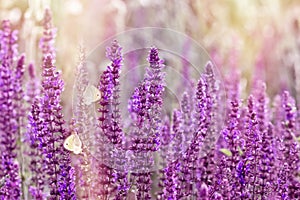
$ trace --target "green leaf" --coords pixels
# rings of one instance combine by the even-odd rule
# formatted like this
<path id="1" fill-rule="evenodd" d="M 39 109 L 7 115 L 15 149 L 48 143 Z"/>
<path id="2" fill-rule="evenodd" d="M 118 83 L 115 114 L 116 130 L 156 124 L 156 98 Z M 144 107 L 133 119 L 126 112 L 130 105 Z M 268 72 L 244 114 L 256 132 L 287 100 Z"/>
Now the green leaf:
<path id="1" fill-rule="evenodd" d="M 233 156 L 232 155 L 232 153 L 229 149 L 223 148 L 219 149 L 219 151 L 223 153 L 225 155 L 229 157 Z"/>
<path id="2" fill-rule="evenodd" d="M 244 155 L 243 154 L 243 153 L 242 149 L 238 146 L 238 151 L 240 156 Z"/>

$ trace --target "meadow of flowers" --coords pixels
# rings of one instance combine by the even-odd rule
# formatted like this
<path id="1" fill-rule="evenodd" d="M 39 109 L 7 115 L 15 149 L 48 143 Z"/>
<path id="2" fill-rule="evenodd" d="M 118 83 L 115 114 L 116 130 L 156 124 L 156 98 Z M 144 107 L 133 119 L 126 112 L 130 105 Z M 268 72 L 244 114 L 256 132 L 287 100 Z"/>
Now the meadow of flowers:
<path id="1" fill-rule="evenodd" d="M 210 60 L 203 66 L 204 70 L 196 79 L 183 68 L 185 80 L 179 83 L 178 104 L 171 104 L 169 90 L 171 86 L 166 80 L 168 65 L 161 55 L 160 45 L 146 47 L 148 55 L 140 59 L 146 60 L 147 64 L 142 71 L 143 75 L 138 80 L 131 82 L 133 89 L 124 90 L 123 71 L 127 63 L 135 64 L 137 58 L 124 55 L 122 42 L 113 38 L 106 48 L 106 68 L 97 74 L 97 84 L 93 84 L 90 78 L 86 49 L 80 46 L 77 66 L 74 70 L 75 78 L 71 97 L 67 100 L 62 100 L 65 84 L 62 73 L 56 66 L 58 54 L 55 44 L 57 30 L 53 23 L 51 9 L 45 9 L 42 22 L 43 33 L 39 40 L 38 60 L 34 63 L 27 59 L 27 52 L 20 48 L 18 28 L 13 26 L 9 20 L 2 20 L 0 33 L 0 200 L 31 199 L 58 199 L 62 200 L 81 199 L 93 200 L 100 199 L 135 200 L 154 199 L 173 200 L 177 199 L 206 200 L 210 199 L 223 200 L 231 199 L 292 200 L 300 199 L 300 148 L 300 113 L 297 107 L 297 90 L 278 90 L 276 94 L 268 95 L 267 84 L 258 76 L 254 76 L 249 92 L 244 91 L 243 79 L 237 67 L 232 67 L 228 76 L 219 76 L 218 60 Z M 140 77 L 137 71 L 131 70 L 127 76 Z M 212 58 L 217 59 L 216 51 L 212 51 Z M 125 105 L 128 115 L 122 114 Z M 124 99 L 123 93 L 130 97 Z"/>

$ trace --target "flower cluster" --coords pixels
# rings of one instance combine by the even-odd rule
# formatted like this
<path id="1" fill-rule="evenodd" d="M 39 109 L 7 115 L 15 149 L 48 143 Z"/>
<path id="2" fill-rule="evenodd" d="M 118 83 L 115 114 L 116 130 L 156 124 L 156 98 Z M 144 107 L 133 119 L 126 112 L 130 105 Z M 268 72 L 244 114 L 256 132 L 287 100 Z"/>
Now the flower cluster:
<path id="1" fill-rule="evenodd" d="M 50 10 L 47 9 L 45 13 L 44 22 L 44 33 L 42 49 L 43 56 L 41 90 L 41 96 L 34 101 L 29 117 L 30 126 L 29 133 L 31 152 L 31 164 L 30 168 L 34 176 L 31 180 L 32 184 L 30 190 L 32 198 L 41 199 L 46 195 L 46 189 L 50 189 L 50 199 L 72 199 L 76 198 L 75 194 L 74 175 L 74 170 L 71 164 L 70 153 L 63 148 L 63 141 L 69 134 L 64 127 L 64 121 L 62 113 L 62 107 L 60 104 L 60 96 L 62 92 L 64 84 L 60 77 L 60 73 L 56 71 L 56 67 L 54 65 L 55 53 L 53 45 L 54 41 L 54 37 L 52 33 L 51 15 Z"/>
<path id="2" fill-rule="evenodd" d="M 69 116 L 70 124 L 65 124 L 66 118 L 63 114 L 64 108 L 60 99 L 65 85 L 60 73 L 55 66 L 56 52 L 54 45 L 55 29 L 52 24 L 52 14 L 48 8 L 45 13 L 43 26 L 44 30 L 40 43 L 41 53 L 41 77 L 35 73 L 37 65 L 31 64 L 25 68 L 25 55 L 19 55 L 17 48 L 17 32 L 13 31 L 9 21 L 3 21 L 0 31 L 0 162 L 0 199 L 59 199 L 63 200 L 84 199 L 114 199 L 118 200 L 135 199 L 165 199 L 169 200 L 184 199 L 213 199 L 217 200 L 238 199 L 277 199 L 292 200 L 300 198 L 300 183 L 299 174 L 300 166 L 299 147 L 300 113 L 293 95 L 287 91 L 283 91 L 273 99 L 268 96 L 266 84 L 255 79 L 249 96 L 242 100 L 240 75 L 235 69 L 223 84 L 216 73 L 216 68 L 212 62 L 208 61 L 196 84 L 188 87 L 186 80 L 190 79 L 187 62 L 183 63 L 185 81 L 180 86 L 179 105 L 164 110 L 166 103 L 166 82 L 165 63 L 157 47 L 150 47 L 144 76 L 140 82 L 135 81 L 128 103 L 128 119 L 124 119 L 121 106 L 123 102 L 121 77 L 124 57 L 122 47 L 115 39 L 106 50 L 106 56 L 110 63 L 100 75 L 97 88 L 89 79 L 85 51 L 81 48 L 74 87 L 73 106 L 73 115 Z M 131 55 L 128 59 L 136 59 L 132 63 L 137 63 L 137 59 Z M 29 76 L 26 82 L 26 69 Z"/>
<path id="3" fill-rule="evenodd" d="M 1 103 L 0 112 L 1 112 L 0 119 L 0 142 L 1 155 L 0 159 L 1 163 L 1 168 L 0 176 L 3 182 L 0 191 L 0 195 L 1 199 L 10 199 L 8 198 L 19 199 L 21 196 L 21 178 L 19 174 L 19 164 L 17 161 L 17 142 L 20 138 L 20 134 L 22 126 L 21 119 L 22 121 L 22 102 L 23 96 L 22 85 L 24 70 L 24 55 L 19 58 L 17 47 L 17 31 L 13 31 L 9 21 L 6 20 L 2 22 L 2 26 L 0 32 L 0 86 L 0 105 Z"/>

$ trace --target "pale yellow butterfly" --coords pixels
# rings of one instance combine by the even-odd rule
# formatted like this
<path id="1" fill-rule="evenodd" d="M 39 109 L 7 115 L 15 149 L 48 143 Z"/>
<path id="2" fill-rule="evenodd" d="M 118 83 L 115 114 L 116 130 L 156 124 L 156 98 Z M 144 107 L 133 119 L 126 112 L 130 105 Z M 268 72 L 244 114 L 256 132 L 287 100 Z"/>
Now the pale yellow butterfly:
<path id="1" fill-rule="evenodd" d="M 101 96 L 101 94 L 99 90 L 94 86 L 89 84 L 86 88 L 83 94 L 83 102 L 85 105 L 89 105 L 99 100 L 100 100 Z"/>
<path id="2" fill-rule="evenodd" d="M 82 143 L 77 133 L 72 133 L 71 135 L 66 138 L 63 145 L 64 145 L 64 148 L 74 153 L 75 154 L 80 154 L 82 151 Z"/>

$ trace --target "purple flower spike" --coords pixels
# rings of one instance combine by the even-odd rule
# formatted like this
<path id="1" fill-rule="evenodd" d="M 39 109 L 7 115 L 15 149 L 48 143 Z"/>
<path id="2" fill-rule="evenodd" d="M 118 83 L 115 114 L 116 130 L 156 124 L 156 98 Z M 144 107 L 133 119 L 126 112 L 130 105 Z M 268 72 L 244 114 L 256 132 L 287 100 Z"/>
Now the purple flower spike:
<path id="1" fill-rule="evenodd" d="M 167 166 L 164 170 L 164 174 L 165 178 L 163 185 L 164 189 L 163 192 L 162 199 L 176 199 L 177 193 L 177 189 L 178 177 L 177 178 L 178 173 L 179 165 L 178 161 L 176 161 L 168 164 L 168 168 Z"/>
<path id="2" fill-rule="evenodd" d="M 40 136 L 39 133 L 42 131 L 43 127 L 43 122 L 40 117 L 41 117 L 41 106 L 39 105 L 39 101 L 36 97 L 32 105 L 31 111 L 28 117 L 29 124 L 28 129 L 28 136 L 27 141 L 28 139 L 30 149 L 28 153 L 30 157 L 30 163 L 29 168 L 32 174 L 30 179 L 29 188 L 29 192 L 32 198 L 35 199 L 40 200 L 44 199 L 46 194 L 44 191 L 44 185 L 46 181 L 46 174 L 44 170 L 45 168 L 44 164 L 42 151 L 38 148 L 38 140 Z"/>
<path id="3" fill-rule="evenodd" d="M 18 35 L 18 31 L 16 30 L 11 30 L 11 25 L 9 20 L 3 20 L 2 23 L 2 29 L 0 33 L 0 57 L 0 61 L 7 66 L 8 66 L 12 65 L 14 60 L 16 60 L 18 53 L 18 49 L 17 51 L 18 45 L 17 46 Z"/>
<path id="4" fill-rule="evenodd" d="M 225 171 L 224 178 L 223 182 L 230 184 L 230 187 L 220 187 L 221 189 L 220 193 L 221 193 L 223 197 L 233 198 L 233 197 L 238 195 L 239 191 L 233 189 L 233 187 L 237 187 L 239 185 L 239 181 L 236 177 L 237 173 L 236 169 L 237 170 L 236 166 L 238 165 L 240 158 L 238 151 L 239 144 L 241 136 L 241 132 L 238 128 L 240 117 L 240 101 L 237 99 L 229 99 L 229 106 L 228 110 L 229 110 L 227 117 L 226 128 L 222 132 L 223 136 L 225 140 L 226 149 L 230 150 L 231 156 L 227 156 L 223 155 L 222 158 L 223 165 L 219 167 L 225 167 L 225 169 L 219 169 L 218 171 Z"/>
<path id="5" fill-rule="evenodd" d="M 201 199 L 206 200 L 210 199 L 209 198 L 209 193 L 208 188 L 206 184 L 203 184 L 199 187 L 198 192 L 199 194 L 198 195 Z"/>
<path id="6" fill-rule="evenodd" d="M 36 76 L 35 71 L 35 67 L 33 63 L 30 63 L 28 67 L 28 69 L 30 80 L 27 82 L 26 86 L 25 99 L 29 106 L 28 105 L 28 110 L 32 109 L 30 108 L 33 103 L 35 99 L 40 93 L 40 81 Z"/>
<path id="7" fill-rule="evenodd" d="M 118 40 L 114 40 L 111 45 L 111 46 L 106 49 L 106 57 L 110 59 L 113 63 L 111 64 L 115 67 L 112 68 L 117 68 L 115 69 L 120 70 L 121 62 L 123 61 L 122 48 L 117 41 Z"/>
<path id="8" fill-rule="evenodd" d="M 152 107 L 153 105 L 154 110 L 153 115 L 156 115 L 160 113 L 157 113 L 161 108 L 163 102 L 162 98 L 162 94 L 164 90 L 164 84 L 165 86 L 164 80 L 165 74 L 161 71 L 164 67 L 164 61 L 159 58 L 158 55 L 158 49 L 154 47 L 151 47 L 148 59 L 150 66 L 146 71 L 145 79 L 149 84 L 149 95 L 148 100 L 150 105 L 148 106 Z"/>
<path id="9" fill-rule="evenodd" d="M 50 189 L 49 199 L 75 199 L 75 189 L 74 170 L 71 166 L 70 153 L 63 146 L 64 139 L 70 134 L 64 128 L 64 121 L 62 111 L 62 107 L 60 104 L 61 98 L 60 96 L 63 90 L 64 84 L 60 73 L 56 71 L 56 67 L 54 66 L 55 58 L 55 50 L 53 45 L 54 41 L 54 28 L 52 27 L 50 10 L 47 9 L 44 17 L 44 34 L 41 42 L 41 46 L 43 51 L 42 87 L 40 102 L 36 101 L 33 105 L 31 114 L 29 118 L 30 122 L 29 140 L 30 138 L 31 151 L 36 157 L 32 159 L 32 170 L 36 177 L 31 182 L 32 185 L 31 190 L 33 196 L 42 196 L 43 190 L 45 187 Z M 43 175 L 41 174 L 37 175 L 37 173 L 43 170 Z M 36 182 L 37 178 L 41 180 L 40 182 Z M 45 177 L 39 178 L 45 174 Z M 43 166 L 41 168 L 41 162 Z"/>
<path id="10" fill-rule="evenodd" d="M 43 98 L 41 103 L 43 124 L 44 128 L 39 132 L 39 148 L 43 151 L 44 161 L 47 165 L 48 182 L 50 186 L 50 191 L 51 199 L 74 199 L 75 197 L 74 177 L 72 172 L 73 168 L 69 165 L 71 164 L 69 152 L 63 148 L 63 140 L 69 135 L 63 127 L 64 123 L 62 112 L 61 113 L 62 108 L 60 104 L 60 96 L 62 92 L 64 84 L 58 72 L 56 72 L 56 68 L 53 64 L 52 56 L 50 55 L 45 57 L 43 64 L 43 76 L 42 85 L 43 89 L 42 92 Z"/>
<path id="11" fill-rule="evenodd" d="M 119 106 L 120 104 L 120 84 L 119 82 L 123 57 L 121 51 L 122 49 L 116 40 L 112 42 L 111 47 L 107 48 L 106 55 L 111 61 L 111 65 L 107 67 L 107 68 L 102 74 L 100 78 L 100 84 L 99 88 L 102 94 L 100 101 L 100 107 L 98 111 L 100 112 L 100 116 L 98 119 L 100 123 L 100 126 L 103 132 L 113 144 L 121 145 L 124 139 L 121 122 L 121 115 Z"/>
<path id="12" fill-rule="evenodd" d="M 111 45 L 111 46 L 106 49 L 106 56 L 111 60 L 111 64 L 107 68 L 102 74 L 100 78 L 100 83 L 99 88 L 101 92 L 100 107 L 97 111 L 101 114 L 98 119 L 102 133 L 97 136 L 98 141 L 106 141 L 111 143 L 117 147 L 115 148 L 108 148 L 104 147 L 107 154 L 103 155 L 103 159 L 112 159 L 115 166 L 117 166 L 117 169 L 113 169 L 108 166 L 103 165 L 102 167 L 106 169 L 104 174 L 100 172 L 101 176 L 104 175 L 107 179 L 105 192 L 104 191 L 100 192 L 102 196 L 111 196 L 115 195 L 116 199 L 121 199 L 125 197 L 129 188 L 127 177 L 128 170 L 126 164 L 126 159 L 125 152 L 121 148 L 124 143 L 124 134 L 122 130 L 120 107 L 120 78 L 121 68 L 123 60 L 122 49 L 116 40 L 114 40 Z"/>
<path id="13" fill-rule="evenodd" d="M 110 59 L 112 63 L 109 69 L 111 70 L 112 78 L 113 89 L 112 93 L 112 100 L 111 104 L 112 108 L 111 115 L 111 120 L 110 125 L 111 123 L 110 131 L 112 134 L 111 139 L 113 144 L 121 144 L 123 140 L 123 135 L 121 121 L 121 115 L 119 106 L 120 104 L 120 76 L 123 57 L 121 51 L 123 50 L 115 39 L 112 44 L 110 48 L 107 49 L 107 55 Z"/>
<path id="14" fill-rule="evenodd" d="M 158 199 L 162 199 L 163 192 L 162 190 L 164 186 L 164 182 L 166 179 L 164 172 L 164 169 L 167 165 L 169 161 L 170 163 L 172 159 L 171 158 L 172 149 L 170 148 L 172 139 L 173 139 L 172 136 L 171 132 L 170 121 L 168 117 L 166 117 L 165 121 L 164 119 L 164 124 L 162 129 L 161 140 L 160 152 L 160 156 L 161 160 L 159 164 L 160 169 L 159 172 L 159 179 L 158 186 L 160 189 L 160 190 L 156 192 L 157 196 Z"/>
<path id="15" fill-rule="evenodd" d="M 259 165 L 258 169 L 260 173 L 259 174 L 259 187 L 260 185 L 258 192 L 260 194 L 260 198 L 263 199 L 267 199 L 273 195 L 272 191 L 274 188 L 275 183 L 274 182 L 274 174 L 271 173 L 275 171 L 275 158 L 273 148 L 274 139 L 273 128 L 272 124 L 270 123 L 267 130 L 263 132 L 261 140 L 261 145 L 260 150 L 261 152 L 259 161 Z"/>
<path id="16" fill-rule="evenodd" d="M 172 135 L 173 139 L 171 144 L 172 150 L 173 156 L 172 154 L 172 159 L 176 160 L 177 159 L 181 157 L 182 157 L 183 154 L 184 136 L 181 129 L 183 121 L 181 112 L 178 110 L 174 110 L 173 113 L 173 118 Z"/>
<path id="17" fill-rule="evenodd" d="M 143 81 L 135 90 L 129 102 L 129 111 L 131 112 L 132 124 L 129 134 L 131 138 L 127 145 L 133 152 L 133 159 L 135 163 L 133 167 L 135 170 L 139 170 L 140 172 L 134 174 L 137 180 L 137 185 L 138 191 L 137 195 L 138 199 L 151 199 L 150 191 L 151 187 L 151 174 L 150 169 L 154 163 L 152 155 L 147 152 L 152 151 L 158 151 L 160 144 L 161 133 L 163 125 L 160 117 L 162 110 L 163 101 L 162 97 L 164 89 L 164 74 L 162 70 L 164 66 L 162 61 L 158 55 L 158 48 L 152 47 L 149 54 L 148 61 L 151 65 L 146 69 L 146 73 Z M 141 160 L 148 160 L 144 163 L 140 163 Z"/>
<path id="18" fill-rule="evenodd" d="M 280 139 L 279 148 L 280 152 L 279 159 L 283 164 L 278 166 L 279 170 L 277 183 L 277 191 L 279 196 L 289 196 L 289 198 L 293 199 L 299 195 L 299 189 L 297 189 L 297 185 L 299 185 L 299 181 L 297 178 L 300 165 L 299 150 L 299 144 L 297 144 L 295 140 L 296 124 L 296 116 L 297 112 L 295 104 L 295 100 L 290 95 L 288 92 L 284 92 L 281 97 L 281 110 L 283 115 L 281 123 L 281 135 Z"/>
<path id="19" fill-rule="evenodd" d="M 25 57 L 23 54 L 18 60 L 15 72 L 15 79 L 14 84 L 15 92 L 13 97 L 15 100 L 16 118 L 19 119 L 19 129 L 24 128 L 24 129 L 26 128 L 23 123 L 22 125 L 21 123 L 25 117 L 25 109 L 23 105 L 24 102 L 23 101 L 25 94 L 24 96 L 23 85 L 23 80 L 25 68 L 24 61 L 25 63 Z"/>
<path id="20" fill-rule="evenodd" d="M 21 198 L 21 179 L 19 173 L 19 164 L 17 161 L 17 140 L 19 139 L 22 128 L 21 120 L 22 114 L 22 106 L 23 93 L 22 86 L 24 70 L 24 55 L 19 59 L 17 64 L 15 67 L 14 61 L 17 55 L 17 43 L 16 45 L 17 38 L 16 31 L 12 31 L 10 25 L 9 21 L 5 20 L 2 23 L 0 46 L 0 101 L 0 147 L 1 151 L 0 162 L 0 179 L 4 180 L 0 190 L 0 199 L 17 199 Z"/>
<path id="21" fill-rule="evenodd" d="M 195 103 L 194 110 L 194 122 L 193 120 L 194 126 L 194 131 L 201 131 L 202 136 L 203 138 L 205 137 L 208 123 L 206 116 L 209 110 L 206 109 L 207 107 L 208 100 L 206 92 L 207 88 L 207 84 L 205 79 L 201 78 L 200 79 L 198 82 L 196 93 Z"/>
<path id="22" fill-rule="evenodd" d="M 54 64 L 56 56 L 56 51 L 54 46 L 56 34 L 56 29 L 53 27 L 52 22 L 52 14 L 51 10 L 47 8 L 45 11 L 43 21 L 43 26 L 44 30 L 43 32 L 43 36 L 40 41 L 40 47 L 42 50 L 43 55 L 43 59 L 44 59 L 48 56 L 46 55 L 51 55 Z"/>
<path id="23" fill-rule="evenodd" d="M 186 93 L 184 93 L 181 102 L 181 108 L 183 120 L 182 128 L 183 134 L 185 138 L 183 139 L 185 140 L 184 143 L 186 144 L 190 143 L 191 140 L 193 136 L 192 115 L 192 107 L 190 103 L 191 103 L 189 99 L 190 99 L 189 95 Z"/>
<path id="24" fill-rule="evenodd" d="M 261 136 L 259 132 L 258 126 L 257 115 L 255 111 L 255 105 L 254 98 L 251 94 L 248 99 L 248 111 L 245 137 L 246 135 L 246 144 L 245 151 L 246 161 L 249 168 L 250 166 L 250 171 L 247 176 L 248 182 L 249 180 L 248 185 L 249 192 L 252 198 L 256 198 L 256 197 L 258 193 L 258 183 L 259 179 L 258 175 L 259 153 L 259 147 L 261 139 Z"/>
<path id="25" fill-rule="evenodd" d="M 162 97 L 164 90 L 165 83 L 164 82 L 165 74 L 161 71 L 164 67 L 163 60 L 159 58 L 158 53 L 158 48 L 152 47 L 149 54 L 148 60 L 150 64 L 150 67 L 146 69 L 146 72 L 144 80 L 146 84 L 147 88 L 146 87 L 147 93 L 148 111 L 146 112 L 150 111 L 148 115 L 149 126 L 150 130 L 149 131 L 148 136 L 153 142 L 153 146 L 152 150 L 158 150 L 159 146 L 159 141 L 162 123 L 161 118 L 160 120 L 160 115 L 162 111 L 163 98 Z"/>
<path id="26" fill-rule="evenodd" d="M 266 84 L 262 82 L 259 82 L 255 97 L 257 102 L 256 110 L 257 114 L 258 126 L 260 133 L 261 133 L 267 130 L 268 129 L 269 113 L 268 106 L 269 100 L 266 93 Z"/>
<path id="27" fill-rule="evenodd" d="M 162 126 L 160 116 L 162 109 L 162 104 L 163 102 L 162 97 L 164 89 L 164 73 L 162 72 L 163 66 L 164 68 L 163 61 L 158 56 L 158 52 L 157 48 L 152 47 L 150 50 L 148 60 L 151 66 L 146 69 L 146 73 L 143 81 L 135 90 L 129 102 L 129 112 L 131 112 L 132 124 L 132 136 L 134 137 L 131 143 L 135 146 L 129 147 L 136 150 L 143 151 L 147 150 L 153 151 L 157 151 L 160 144 L 159 140 Z M 142 140 L 138 137 L 142 137 L 145 141 L 141 148 L 136 149 L 137 145 Z M 147 129 L 145 132 L 143 128 Z"/>

